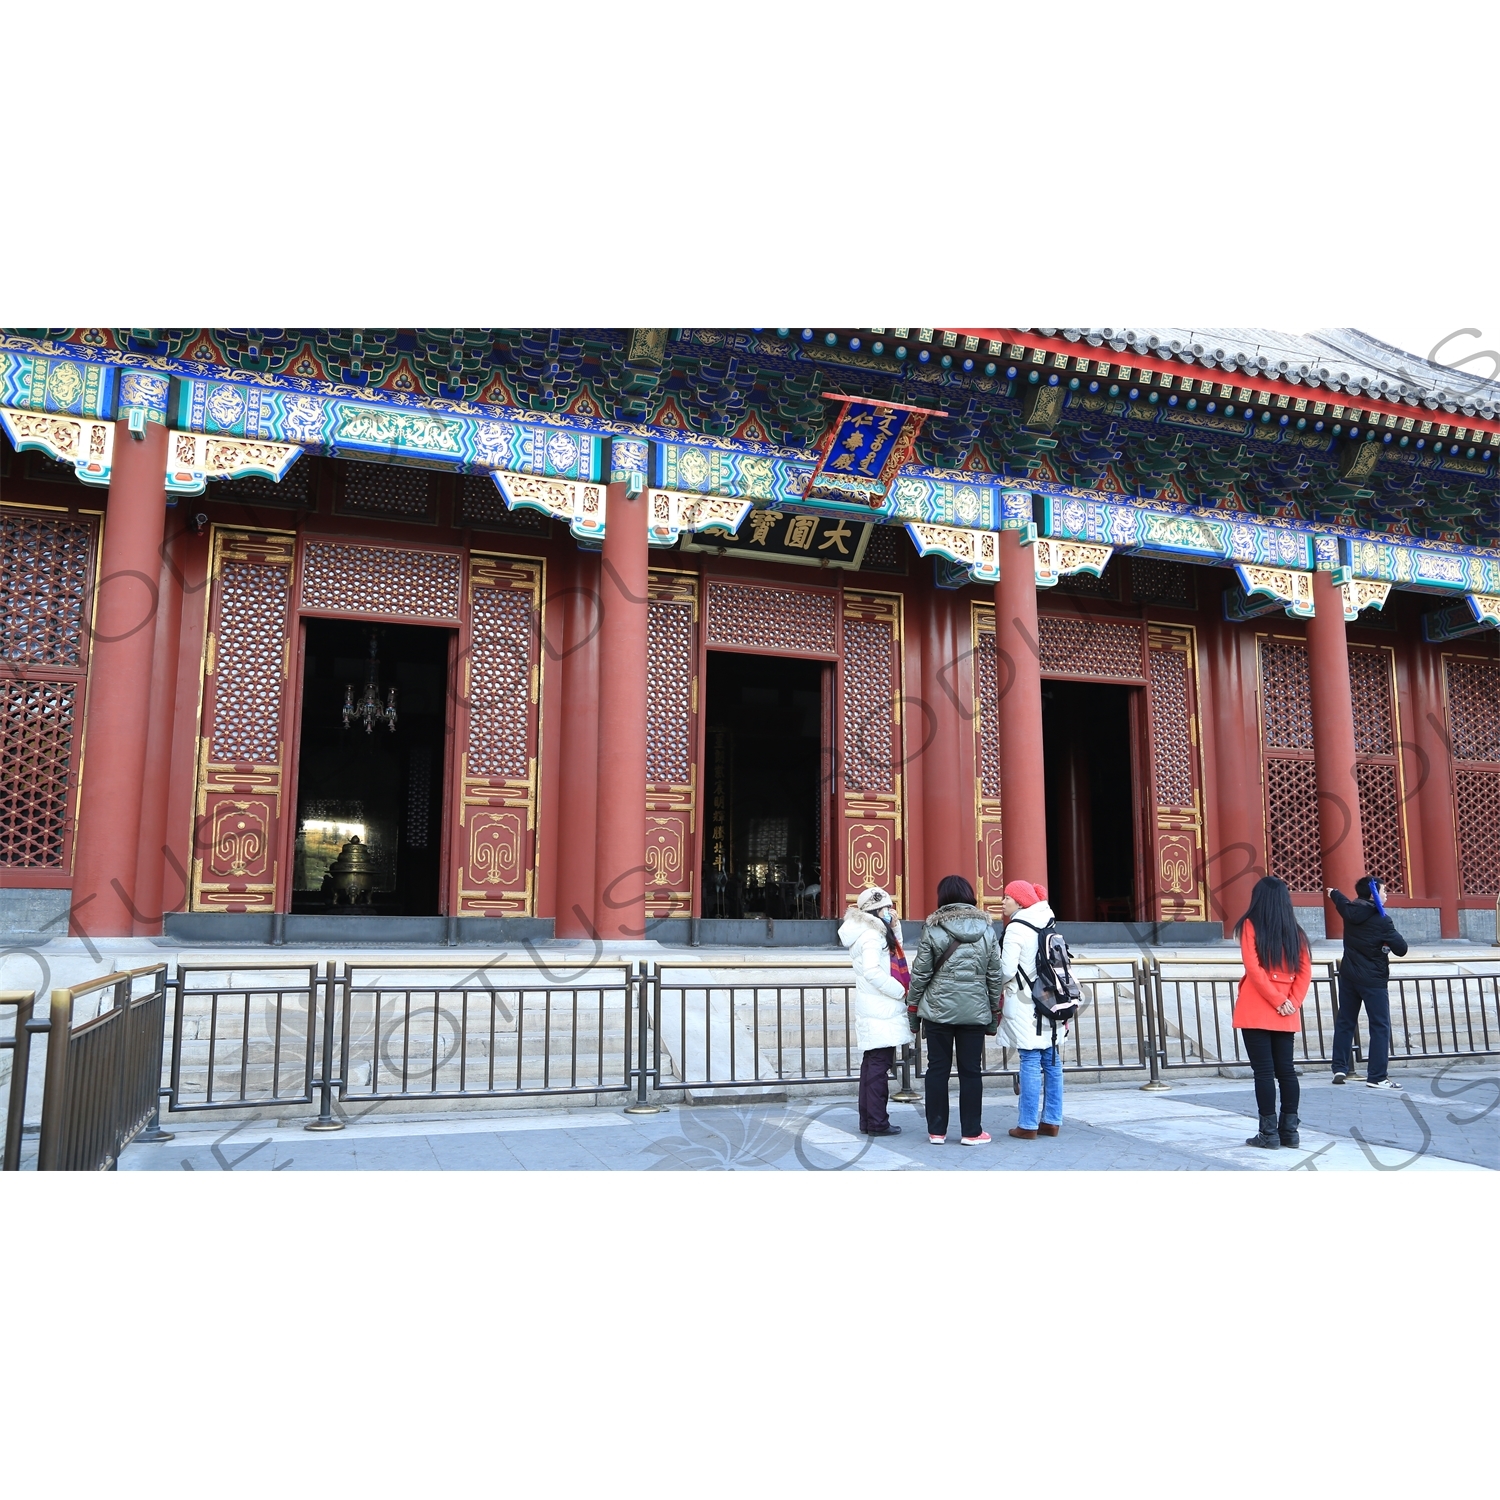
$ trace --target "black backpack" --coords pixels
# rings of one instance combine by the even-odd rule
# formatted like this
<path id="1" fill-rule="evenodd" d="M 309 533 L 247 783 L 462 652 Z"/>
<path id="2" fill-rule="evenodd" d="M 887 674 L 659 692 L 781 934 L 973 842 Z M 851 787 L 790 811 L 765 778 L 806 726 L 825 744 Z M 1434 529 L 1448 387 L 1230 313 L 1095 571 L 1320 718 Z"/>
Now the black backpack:
<path id="1" fill-rule="evenodd" d="M 1048 922 L 1044 928 L 1038 928 L 1017 916 L 1011 919 L 1038 934 L 1035 977 L 1027 977 L 1024 970 L 1018 971 L 1029 984 L 1034 1004 L 1037 1034 L 1042 1034 L 1044 1019 L 1050 1023 L 1052 1044 L 1056 1046 L 1057 1026 L 1072 1020 L 1087 1004 L 1080 986 L 1071 973 L 1071 957 L 1065 941 L 1057 931 L 1055 919 Z"/>

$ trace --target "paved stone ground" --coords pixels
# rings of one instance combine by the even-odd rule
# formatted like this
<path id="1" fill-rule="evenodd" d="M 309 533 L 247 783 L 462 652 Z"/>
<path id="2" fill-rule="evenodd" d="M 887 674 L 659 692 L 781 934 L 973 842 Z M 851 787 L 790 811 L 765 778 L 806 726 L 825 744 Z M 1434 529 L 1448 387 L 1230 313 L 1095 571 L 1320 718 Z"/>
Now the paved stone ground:
<path id="1" fill-rule="evenodd" d="M 985 1094 L 985 1123 L 995 1141 L 972 1149 L 958 1145 L 956 1097 L 948 1143 L 930 1145 L 918 1106 L 892 1105 L 902 1136 L 874 1141 L 859 1135 L 854 1096 L 751 1105 L 675 1106 L 656 1116 L 628 1116 L 618 1109 L 446 1114 L 440 1119 L 387 1118 L 350 1111 L 348 1129 L 327 1135 L 302 1131 L 305 1117 L 235 1123 L 172 1122 L 173 1143 L 131 1145 L 123 1155 L 121 1170 L 400 1170 L 856 1170 L 862 1171 L 1155 1170 L 1500 1170 L 1500 1066 L 1472 1064 L 1444 1070 L 1402 1071 L 1403 1093 L 1378 1093 L 1359 1084 L 1334 1087 L 1328 1075 L 1312 1071 L 1303 1076 L 1301 1148 L 1266 1152 L 1241 1144 L 1253 1130 L 1254 1096 L 1249 1082 L 1208 1079 L 1179 1083 L 1163 1094 L 1120 1085 L 1076 1085 L 1067 1091 L 1061 1136 L 1024 1143 L 1004 1134 L 1015 1121 L 1015 1098 L 1008 1086 Z"/>

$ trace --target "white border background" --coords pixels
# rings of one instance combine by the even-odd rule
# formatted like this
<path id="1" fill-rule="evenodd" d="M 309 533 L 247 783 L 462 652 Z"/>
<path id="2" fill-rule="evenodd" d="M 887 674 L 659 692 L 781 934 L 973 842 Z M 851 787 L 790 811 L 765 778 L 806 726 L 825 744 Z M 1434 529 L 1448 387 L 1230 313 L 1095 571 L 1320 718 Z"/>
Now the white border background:
<path id="1" fill-rule="evenodd" d="M 389 326 L 1145 323 L 1304 330 L 1351 324 L 1419 354 L 1461 327 L 1450 360 L 1500 345 L 1494 197 L 1496 11 L 1461 5 L 1052 6 L 801 3 L 481 6 L 274 3 L 9 6 L 3 26 L 5 115 L 12 139 L 0 231 L 0 325 Z M 184 1174 L 0 1182 L 12 1290 L 0 1364 L 9 1378 L 4 1461 L 15 1495 L 269 1495 L 313 1489 L 644 1495 L 1039 1490 L 1245 1496 L 1452 1490 L 1475 1481 L 1494 1402 L 1496 1188 L 1470 1175 L 1318 1175 L 440 1176 Z"/>

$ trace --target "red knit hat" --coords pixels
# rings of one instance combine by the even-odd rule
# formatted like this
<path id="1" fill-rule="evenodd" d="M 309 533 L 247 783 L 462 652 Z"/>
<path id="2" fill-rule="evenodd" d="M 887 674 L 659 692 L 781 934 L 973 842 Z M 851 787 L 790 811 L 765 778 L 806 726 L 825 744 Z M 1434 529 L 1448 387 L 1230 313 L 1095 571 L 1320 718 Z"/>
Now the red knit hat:
<path id="1" fill-rule="evenodd" d="M 1029 908 L 1044 898 L 1043 893 L 1029 881 L 1018 879 L 1007 883 L 1004 888 L 1004 894 L 1015 900 L 1024 908 Z"/>

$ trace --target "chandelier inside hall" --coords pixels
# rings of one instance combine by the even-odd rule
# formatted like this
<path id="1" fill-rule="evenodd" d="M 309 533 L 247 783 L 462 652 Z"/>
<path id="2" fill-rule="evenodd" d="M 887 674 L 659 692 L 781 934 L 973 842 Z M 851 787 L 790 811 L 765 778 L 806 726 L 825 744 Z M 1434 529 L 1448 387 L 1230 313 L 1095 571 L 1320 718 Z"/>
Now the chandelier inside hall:
<path id="1" fill-rule="evenodd" d="M 366 734 L 372 734 L 377 723 L 384 722 L 389 731 L 394 732 L 397 724 L 396 689 L 393 685 L 388 689 L 384 706 L 380 702 L 378 649 L 377 634 L 372 629 L 369 641 L 369 656 L 365 685 L 360 699 L 356 704 L 354 683 L 347 684 L 342 711 L 343 728 L 347 729 L 356 721 L 363 722 Z"/>

